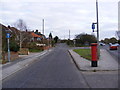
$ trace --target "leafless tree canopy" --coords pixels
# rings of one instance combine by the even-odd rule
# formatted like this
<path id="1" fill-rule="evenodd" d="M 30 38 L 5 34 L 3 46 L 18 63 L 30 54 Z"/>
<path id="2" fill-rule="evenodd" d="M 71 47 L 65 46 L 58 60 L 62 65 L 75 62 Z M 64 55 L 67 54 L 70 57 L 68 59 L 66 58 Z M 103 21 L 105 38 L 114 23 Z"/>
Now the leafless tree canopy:
<path id="1" fill-rule="evenodd" d="M 16 21 L 14 25 L 19 31 L 19 34 L 17 34 L 17 37 L 19 41 L 20 48 L 22 48 L 22 43 L 26 40 L 30 40 L 31 36 L 28 32 L 26 23 L 21 19 L 19 19 L 18 21 L 17 19 L 17 23 Z"/>
<path id="2" fill-rule="evenodd" d="M 25 31 L 27 28 L 27 26 L 25 22 L 21 19 L 17 20 L 17 22 L 15 23 L 15 27 L 21 31 Z"/>

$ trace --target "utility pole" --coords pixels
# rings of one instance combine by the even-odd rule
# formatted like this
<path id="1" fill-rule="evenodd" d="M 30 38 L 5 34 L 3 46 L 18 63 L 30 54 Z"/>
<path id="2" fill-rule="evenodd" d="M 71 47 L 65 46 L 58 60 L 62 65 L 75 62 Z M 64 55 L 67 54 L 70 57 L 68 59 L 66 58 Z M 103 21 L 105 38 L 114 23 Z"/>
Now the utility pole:
<path id="1" fill-rule="evenodd" d="M 42 25 L 43 37 L 44 35 L 44 18 L 42 21 Z M 44 43 L 44 36 L 43 38 L 43 45 Z"/>
<path id="2" fill-rule="evenodd" d="M 99 22 L 98 9 L 98 0 L 96 0 L 96 12 L 97 24 L 97 45 L 98 43 L 97 47 L 97 51 L 98 57 L 100 57 L 100 53 L 99 44 Z"/>
<path id="3" fill-rule="evenodd" d="M 44 18 L 42 21 L 43 26 L 42 28 L 43 32 L 43 36 L 44 34 Z"/>
<path id="4" fill-rule="evenodd" d="M 99 26 L 98 13 L 98 0 L 96 0 L 96 11 L 97 23 L 97 43 L 99 46 Z"/>
<path id="5" fill-rule="evenodd" d="M 69 41 L 70 39 L 70 29 L 69 31 Z"/>
<path id="6" fill-rule="evenodd" d="M 97 25 L 97 32 L 96 30 L 97 34 L 97 56 L 100 57 L 100 53 L 99 44 L 99 22 L 98 18 L 99 20 L 98 13 L 98 0 L 96 0 L 96 23 L 93 23 L 92 24 L 93 33 L 94 31 L 95 33 L 94 28 L 95 30 L 95 24 Z M 97 61 L 96 63 L 93 64 L 97 66 Z M 98 58 L 97 57 L 97 59 L 98 59 Z"/>

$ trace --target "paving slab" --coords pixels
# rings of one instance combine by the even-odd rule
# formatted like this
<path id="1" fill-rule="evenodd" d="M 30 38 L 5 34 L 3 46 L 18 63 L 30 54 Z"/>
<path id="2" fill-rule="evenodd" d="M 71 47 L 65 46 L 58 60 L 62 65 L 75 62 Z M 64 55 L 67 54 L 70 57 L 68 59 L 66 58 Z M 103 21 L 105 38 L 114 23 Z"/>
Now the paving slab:
<path id="1" fill-rule="evenodd" d="M 91 61 L 88 60 L 82 57 L 71 49 L 72 50 L 69 50 L 70 55 L 71 55 L 75 62 L 77 66 L 78 66 L 80 70 L 85 71 L 94 71 L 92 70 L 101 71 L 112 71 L 120 69 L 118 68 L 118 64 L 116 60 L 104 49 L 101 49 L 100 52 L 100 59 L 98 61 L 98 67 L 91 67 Z"/>

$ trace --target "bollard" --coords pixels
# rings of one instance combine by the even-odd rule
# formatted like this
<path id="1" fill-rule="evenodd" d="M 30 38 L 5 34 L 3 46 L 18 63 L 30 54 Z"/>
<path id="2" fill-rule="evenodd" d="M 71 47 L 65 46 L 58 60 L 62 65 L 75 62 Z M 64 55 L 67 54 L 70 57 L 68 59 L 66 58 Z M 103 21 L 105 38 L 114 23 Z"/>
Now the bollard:
<path id="1" fill-rule="evenodd" d="M 91 54 L 92 56 L 91 67 L 97 67 L 97 61 L 98 57 L 97 52 L 97 43 L 92 43 L 91 46 Z"/>

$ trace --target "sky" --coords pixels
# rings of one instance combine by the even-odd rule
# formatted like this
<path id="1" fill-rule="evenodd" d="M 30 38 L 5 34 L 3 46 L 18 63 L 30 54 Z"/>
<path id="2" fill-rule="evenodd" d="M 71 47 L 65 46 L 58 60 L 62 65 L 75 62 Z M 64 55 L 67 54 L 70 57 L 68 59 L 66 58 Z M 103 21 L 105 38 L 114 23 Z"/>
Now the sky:
<path id="1" fill-rule="evenodd" d="M 57 36 L 62 39 L 68 39 L 69 37 L 69 29 L 70 31 L 71 39 L 75 38 L 75 35 L 82 33 L 95 34 L 96 36 L 96 32 L 93 33 L 91 28 L 92 22 L 96 22 L 96 0 L 1 0 L 0 3 L 0 23 L 7 26 L 7 25 L 11 25 L 11 26 L 19 19 L 23 19 L 26 23 L 30 31 L 31 30 L 32 31 L 38 29 L 41 33 L 42 31 L 42 19 L 46 20 L 45 21 L 45 35 L 48 36 L 50 32 L 52 33 L 53 37 L 56 36 Z M 100 39 L 115 37 L 116 35 L 115 33 L 118 29 L 118 4 L 119 0 L 98 0 L 99 12 L 99 23 Z"/>

